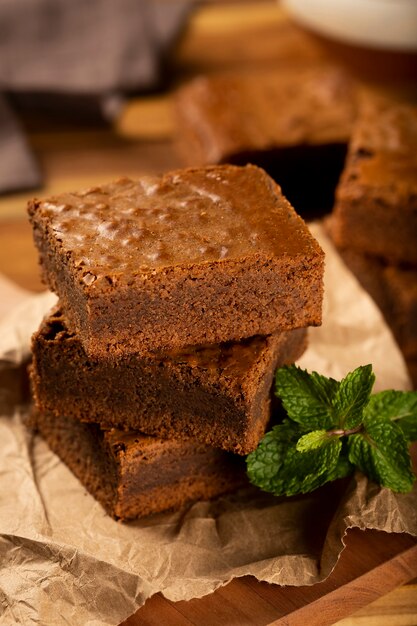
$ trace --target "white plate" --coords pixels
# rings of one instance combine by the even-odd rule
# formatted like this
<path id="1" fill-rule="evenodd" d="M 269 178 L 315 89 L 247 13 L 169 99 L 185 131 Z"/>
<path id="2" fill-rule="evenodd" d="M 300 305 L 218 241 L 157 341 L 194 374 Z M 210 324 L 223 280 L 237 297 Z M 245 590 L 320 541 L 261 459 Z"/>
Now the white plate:
<path id="1" fill-rule="evenodd" d="M 282 0 L 289 13 L 303 25 L 325 36 L 348 43 L 381 49 L 408 52 L 417 51 L 417 0 Z"/>

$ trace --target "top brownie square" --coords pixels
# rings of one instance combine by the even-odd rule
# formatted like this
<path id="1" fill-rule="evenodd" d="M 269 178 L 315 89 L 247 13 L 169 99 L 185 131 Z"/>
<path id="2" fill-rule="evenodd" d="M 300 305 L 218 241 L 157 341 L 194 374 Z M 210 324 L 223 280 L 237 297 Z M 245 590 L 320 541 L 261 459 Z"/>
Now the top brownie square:
<path id="1" fill-rule="evenodd" d="M 214 166 L 171 172 L 162 177 L 144 177 L 136 181 L 127 179 L 76 193 L 68 193 L 42 201 L 36 200 L 29 203 L 29 213 L 40 258 L 44 280 L 59 296 L 70 324 L 76 330 L 87 353 L 97 356 L 170 350 L 190 345 L 237 340 L 254 335 L 320 324 L 322 295 L 323 253 L 302 220 L 283 196 L 280 189 L 264 171 L 256 167 Z"/>

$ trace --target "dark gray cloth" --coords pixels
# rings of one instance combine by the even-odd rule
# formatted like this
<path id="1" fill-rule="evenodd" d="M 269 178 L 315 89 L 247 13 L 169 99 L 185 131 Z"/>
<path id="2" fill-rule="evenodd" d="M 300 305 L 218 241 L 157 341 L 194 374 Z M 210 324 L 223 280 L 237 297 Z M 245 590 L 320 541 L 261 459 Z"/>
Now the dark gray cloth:
<path id="1" fill-rule="evenodd" d="M 121 96 L 125 92 L 153 88 L 159 84 L 161 61 L 183 25 L 195 0 L 0 0 L 0 90 L 18 98 L 20 105 L 24 107 L 25 93 L 34 101 L 33 94 L 45 94 L 57 94 L 56 102 L 79 96 L 80 107 L 85 103 L 90 107 L 96 97 L 99 103 L 97 109 L 102 111 L 104 117 L 109 118 L 118 113 Z M 10 110 L 4 102 L 0 113 L 0 192 L 11 189 L 11 185 L 7 183 L 11 168 L 5 163 L 13 153 L 12 161 L 16 164 L 25 152 L 26 160 L 21 160 L 20 175 L 21 185 L 15 175 L 12 187 L 27 187 L 39 182 L 39 173 L 29 166 L 36 166 Z"/>
<path id="2" fill-rule="evenodd" d="M 30 150 L 20 125 L 16 117 L 4 97 L 0 96 L 0 192 L 9 192 L 27 188 L 31 188 L 39 186 L 41 182 L 41 174 L 37 163 Z"/>

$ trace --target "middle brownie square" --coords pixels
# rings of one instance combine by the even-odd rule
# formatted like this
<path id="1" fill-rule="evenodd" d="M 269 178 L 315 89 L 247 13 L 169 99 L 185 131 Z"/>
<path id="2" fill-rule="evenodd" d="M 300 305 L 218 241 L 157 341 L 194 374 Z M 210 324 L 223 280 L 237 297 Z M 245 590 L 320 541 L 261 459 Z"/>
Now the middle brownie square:
<path id="1" fill-rule="evenodd" d="M 69 330 L 64 314 L 57 308 L 46 318 L 33 338 L 33 357 L 31 377 L 35 403 L 39 411 L 100 424 L 102 426 L 137 430 L 162 437 L 191 437 L 198 441 L 241 454 L 247 454 L 256 448 L 270 418 L 271 386 L 276 367 L 292 363 L 301 356 L 306 346 L 306 328 L 288 331 L 264 337 L 259 336 L 239 342 L 194 347 L 187 350 L 149 356 L 129 355 L 116 358 L 88 357 L 78 337 Z"/>

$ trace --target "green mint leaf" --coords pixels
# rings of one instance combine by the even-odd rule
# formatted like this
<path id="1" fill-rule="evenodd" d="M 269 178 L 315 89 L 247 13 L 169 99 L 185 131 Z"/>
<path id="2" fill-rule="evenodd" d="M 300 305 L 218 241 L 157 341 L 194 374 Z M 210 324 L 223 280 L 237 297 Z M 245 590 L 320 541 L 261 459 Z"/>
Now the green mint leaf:
<path id="1" fill-rule="evenodd" d="M 301 434 L 301 430 L 297 424 L 288 420 L 284 420 L 282 424 L 276 426 L 264 436 L 256 450 L 248 455 L 246 459 L 248 477 L 251 483 L 259 487 L 265 491 L 275 493 L 276 489 L 277 477 L 284 463 L 288 449 L 295 445 Z"/>
<path id="2" fill-rule="evenodd" d="M 297 425 L 287 420 L 281 425 L 276 426 L 265 436 L 255 451 L 247 456 L 247 472 L 251 483 L 266 491 L 278 496 L 285 495 L 289 496 L 309 492 L 327 482 L 336 468 L 342 444 L 337 438 L 328 438 L 328 443 L 319 449 L 301 453 L 296 448 L 297 441 L 300 437 L 301 431 Z"/>
<path id="3" fill-rule="evenodd" d="M 247 470 L 250 481 L 262 489 L 278 496 L 291 496 L 311 491 L 329 481 L 347 476 L 352 473 L 355 465 L 376 482 L 397 492 L 407 492 L 411 490 L 415 479 L 412 469 L 408 447 L 410 441 L 417 439 L 417 392 L 385 391 L 370 397 L 375 378 L 370 365 L 360 367 L 347 375 L 340 383 L 315 372 L 310 373 L 293 365 L 277 370 L 275 379 L 276 393 L 281 399 L 289 418 L 266 435 L 259 445 L 258 449 L 247 457 Z"/>
<path id="4" fill-rule="evenodd" d="M 282 485 L 281 490 L 282 494 L 289 496 L 312 491 L 326 483 L 335 470 L 341 450 L 342 444 L 338 438 L 328 438 L 328 443 L 318 448 L 304 452 L 300 452 L 295 448 L 290 449 L 287 454 L 279 475 L 279 480 Z"/>
<path id="5" fill-rule="evenodd" d="M 307 371 L 293 365 L 277 369 L 275 377 L 275 394 L 282 399 L 282 403 L 290 418 L 303 426 L 307 430 L 328 429 L 335 425 L 337 421 L 335 417 L 332 403 L 340 384 L 333 379 L 322 376 L 313 371 L 310 375 Z"/>
<path id="6" fill-rule="evenodd" d="M 363 411 L 369 400 L 375 377 L 371 365 L 366 365 L 357 368 L 348 374 L 341 382 L 334 399 L 334 405 L 339 417 L 339 427 L 345 429 L 354 428 L 361 424 Z"/>
<path id="7" fill-rule="evenodd" d="M 417 392 L 407 392 L 391 390 L 387 390 L 371 396 L 370 400 L 364 412 L 364 417 L 365 421 L 369 417 L 379 417 L 388 419 L 397 423 L 409 441 L 413 441 L 417 440 Z"/>
<path id="8" fill-rule="evenodd" d="M 296 448 L 299 452 L 304 452 L 317 449 L 328 443 L 330 438 L 326 430 L 316 430 L 311 432 L 304 435 L 297 441 Z"/>
<path id="9" fill-rule="evenodd" d="M 350 462 L 354 464 L 372 480 L 397 492 L 409 492 L 412 488 L 415 477 L 412 471 L 411 460 L 408 449 L 408 442 L 400 427 L 395 422 L 376 416 L 367 416 L 364 431 L 350 436 L 348 442 Z"/>
<path id="10" fill-rule="evenodd" d="M 346 477 L 352 474 L 354 470 L 354 466 L 352 464 L 349 460 L 348 456 L 344 454 L 342 449 L 342 451 L 335 466 L 332 471 L 328 472 L 327 477 L 327 481 L 331 481 L 342 478 Z"/>
<path id="11" fill-rule="evenodd" d="M 329 443 L 319 448 L 305 452 L 299 452 L 295 446 L 289 449 L 284 462 L 277 477 L 276 491 L 281 495 L 292 496 L 313 491 L 328 482 L 329 478 L 333 473 L 336 467 L 342 445 L 339 439 L 329 438 Z"/>

